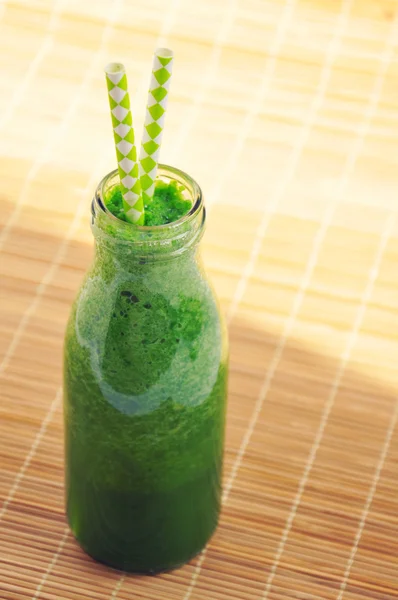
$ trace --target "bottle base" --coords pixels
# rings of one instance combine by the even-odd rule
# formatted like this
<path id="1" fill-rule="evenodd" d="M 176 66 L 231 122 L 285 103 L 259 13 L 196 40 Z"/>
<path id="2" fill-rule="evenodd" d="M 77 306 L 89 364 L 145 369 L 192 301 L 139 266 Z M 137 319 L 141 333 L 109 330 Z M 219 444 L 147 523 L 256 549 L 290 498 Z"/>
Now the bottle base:
<path id="1" fill-rule="evenodd" d="M 76 477 L 78 471 L 74 470 L 74 478 L 68 480 L 66 504 L 69 525 L 76 539 L 85 552 L 97 561 L 119 570 L 132 573 L 151 574 L 172 570 L 184 564 L 196 555 L 205 547 L 215 530 L 218 522 L 220 502 L 219 469 L 214 467 L 177 487 L 166 490 L 146 492 L 114 489 L 85 477 Z"/>
<path id="2" fill-rule="evenodd" d="M 126 565 L 128 564 L 121 565 L 105 559 L 86 547 L 79 539 L 74 532 L 69 523 L 69 527 L 72 534 L 77 543 L 86 554 L 95 561 L 118 572 L 144 576 L 152 576 L 173 571 L 183 566 L 192 560 L 202 552 L 210 541 L 214 534 L 217 528 L 217 523 L 205 544 L 191 554 L 185 559 L 174 564 L 156 567 L 157 568 L 137 568 L 132 565 Z"/>

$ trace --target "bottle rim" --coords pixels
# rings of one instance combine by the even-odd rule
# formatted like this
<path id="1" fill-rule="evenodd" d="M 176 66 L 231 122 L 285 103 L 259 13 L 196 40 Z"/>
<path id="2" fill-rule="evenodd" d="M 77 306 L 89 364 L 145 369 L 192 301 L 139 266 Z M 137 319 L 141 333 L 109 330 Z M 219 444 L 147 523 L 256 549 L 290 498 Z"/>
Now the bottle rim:
<path id="1" fill-rule="evenodd" d="M 146 233 L 172 230 L 189 221 L 197 215 L 203 207 L 203 196 L 202 191 L 199 185 L 193 178 L 183 171 L 169 165 L 159 164 L 158 171 L 158 176 L 163 179 L 173 180 L 183 185 L 189 193 L 189 198 L 193 204 L 190 211 L 177 220 L 167 224 L 151 226 L 141 225 L 137 225 L 120 220 L 108 209 L 104 200 L 106 192 L 119 182 L 118 170 L 116 169 L 105 175 L 98 185 L 95 192 L 92 204 L 92 211 L 94 218 L 96 214 L 95 208 L 99 208 L 115 226 L 128 230 L 134 227 L 134 230 Z"/>

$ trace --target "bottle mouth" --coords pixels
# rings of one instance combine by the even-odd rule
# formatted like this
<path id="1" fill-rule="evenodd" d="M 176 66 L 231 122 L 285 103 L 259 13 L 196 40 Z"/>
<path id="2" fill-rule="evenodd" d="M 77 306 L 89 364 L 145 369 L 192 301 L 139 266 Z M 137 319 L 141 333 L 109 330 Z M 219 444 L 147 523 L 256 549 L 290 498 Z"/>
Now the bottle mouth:
<path id="1" fill-rule="evenodd" d="M 151 226 L 131 224 L 118 218 L 107 208 L 105 199 L 113 188 L 120 184 L 119 179 L 118 170 L 116 169 L 107 174 L 100 182 L 96 190 L 92 203 L 92 210 L 93 218 L 95 218 L 98 209 L 105 213 L 108 219 L 119 227 L 129 230 L 133 228 L 136 232 L 139 231 L 145 233 L 164 231 L 169 231 L 190 220 L 198 214 L 203 207 L 203 197 L 201 188 L 194 179 L 184 172 L 174 167 L 167 165 L 159 164 L 158 171 L 158 178 L 168 182 L 175 181 L 183 186 L 185 191 L 183 193 L 186 199 L 191 201 L 192 205 L 190 210 L 178 220 L 166 224 Z"/>
<path id="2" fill-rule="evenodd" d="M 118 171 L 114 170 L 106 175 L 99 184 L 95 192 L 91 207 L 92 217 L 92 230 L 97 242 L 101 242 L 115 251 L 119 249 L 129 253 L 131 257 L 138 255 L 146 259 L 150 257 L 171 256 L 182 253 L 195 246 L 202 237 L 206 215 L 200 186 L 188 175 L 179 169 L 166 165 L 159 165 L 158 176 L 162 181 L 169 182 L 173 181 L 183 186 L 183 194 L 192 204 L 190 211 L 177 220 L 167 224 L 152 226 L 140 226 L 129 223 L 118 218 L 107 208 L 105 200 L 109 195 L 114 187 L 120 184 Z"/>

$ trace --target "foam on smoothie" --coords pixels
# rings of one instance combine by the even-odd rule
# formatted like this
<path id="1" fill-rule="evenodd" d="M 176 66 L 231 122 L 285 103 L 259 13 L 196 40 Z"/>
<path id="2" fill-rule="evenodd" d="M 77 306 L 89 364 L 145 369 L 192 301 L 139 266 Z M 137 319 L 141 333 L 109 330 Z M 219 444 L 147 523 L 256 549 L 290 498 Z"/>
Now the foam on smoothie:
<path id="1" fill-rule="evenodd" d="M 191 201 L 185 198 L 183 194 L 185 188 L 175 181 L 167 182 L 160 180 L 156 182 L 154 195 L 152 201 L 145 206 L 145 226 L 155 226 L 167 224 L 176 221 L 189 212 L 192 206 Z M 115 216 L 123 221 L 127 221 L 124 213 L 122 195 L 121 190 L 119 186 L 115 186 L 105 200 L 108 210 Z"/>

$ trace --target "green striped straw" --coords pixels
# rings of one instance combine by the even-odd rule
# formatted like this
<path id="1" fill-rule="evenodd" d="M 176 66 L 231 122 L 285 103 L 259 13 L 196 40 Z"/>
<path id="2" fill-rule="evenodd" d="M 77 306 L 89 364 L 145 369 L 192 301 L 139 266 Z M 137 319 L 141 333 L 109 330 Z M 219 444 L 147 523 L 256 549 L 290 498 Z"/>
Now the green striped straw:
<path id="1" fill-rule="evenodd" d="M 155 183 L 158 167 L 161 141 L 164 127 L 165 113 L 167 105 L 169 89 L 173 63 L 173 52 L 166 48 L 158 48 L 154 54 L 151 79 L 148 93 L 148 97 L 144 127 L 139 159 L 140 167 L 140 179 L 144 204 L 148 204 L 152 200 L 155 188 Z"/>
<path id="2" fill-rule="evenodd" d="M 124 210 L 127 220 L 138 225 L 143 225 L 145 221 L 144 206 L 141 190 L 135 140 L 126 75 L 124 66 L 119 63 L 110 63 L 105 68 L 106 78 L 116 150 Z"/>

